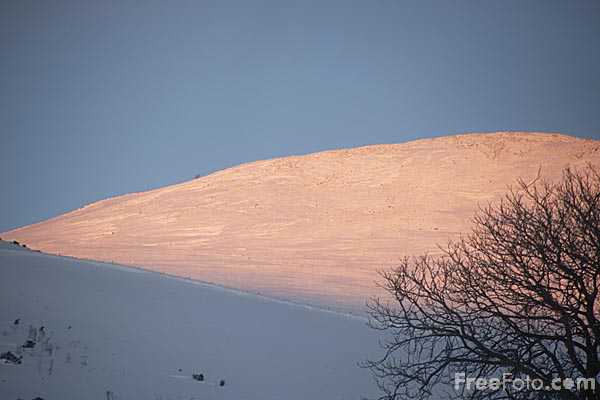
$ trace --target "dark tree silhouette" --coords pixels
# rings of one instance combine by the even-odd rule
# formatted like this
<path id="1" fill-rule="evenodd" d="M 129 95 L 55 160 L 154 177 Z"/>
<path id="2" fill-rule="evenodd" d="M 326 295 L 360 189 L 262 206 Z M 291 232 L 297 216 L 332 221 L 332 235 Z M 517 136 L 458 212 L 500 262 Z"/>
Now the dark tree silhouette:
<path id="1" fill-rule="evenodd" d="M 582 170 L 564 170 L 562 182 L 552 184 L 538 180 L 528 184 L 523 181 L 497 204 L 481 209 L 475 218 L 472 233 L 448 245 L 439 257 L 424 256 L 404 259 L 396 269 L 382 273 L 383 286 L 392 297 L 369 301 L 370 326 L 383 331 L 384 357 L 363 364 L 372 370 L 385 399 L 463 398 L 468 399 L 600 399 L 600 385 L 594 380 L 599 372 L 600 320 L 599 297 L 600 281 L 600 174 L 592 165 Z M 481 377 L 479 390 L 472 381 L 469 388 L 463 379 Z"/>

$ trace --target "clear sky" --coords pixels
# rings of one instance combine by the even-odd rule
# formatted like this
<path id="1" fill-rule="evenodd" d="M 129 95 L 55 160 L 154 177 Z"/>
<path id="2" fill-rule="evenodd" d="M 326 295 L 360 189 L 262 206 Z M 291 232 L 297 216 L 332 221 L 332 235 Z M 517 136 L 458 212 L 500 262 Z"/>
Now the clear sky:
<path id="1" fill-rule="evenodd" d="M 600 139 L 600 2 L 571 0 L 459 1 L 248 1 L 55 1 L 0 1 L 0 120 L 2 124 L 0 147 L 0 231 L 42 220 L 100 199 L 171 184 L 247 161 L 376 143 L 394 143 L 422 137 L 473 131 L 528 130 L 559 132 Z"/>

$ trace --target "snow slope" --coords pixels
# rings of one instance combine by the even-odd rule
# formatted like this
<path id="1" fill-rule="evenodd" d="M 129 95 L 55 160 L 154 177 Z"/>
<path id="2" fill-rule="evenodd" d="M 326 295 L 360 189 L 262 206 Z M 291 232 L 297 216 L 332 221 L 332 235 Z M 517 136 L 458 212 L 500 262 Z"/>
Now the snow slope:
<path id="1" fill-rule="evenodd" d="M 530 181 L 540 172 L 545 179 L 556 180 L 565 166 L 580 167 L 590 163 L 600 166 L 600 141 L 555 134 L 504 132 L 493 134 L 471 134 L 419 140 L 400 144 L 371 146 L 254 162 L 225 170 L 195 180 L 142 193 L 134 193 L 101 201 L 46 221 L 0 234 L 3 239 L 18 240 L 44 252 L 144 267 L 153 270 L 289 299 L 329 305 L 361 312 L 366 297 L 376 293 L 376 270 L 393 266 L 402 256 L 436 252 L 438 245 L 470 229 L 470 218 L 480 205 L 497 199 L 520 177 Z"/>
<path id="2" fill-rule="evenodd" d="M 288 304 L 192 281 L 114 265 L 82 261 L 32 252 L 2 241 L 0 248 L 0 352 L 11 351 L 24 357 L 21 365 L 0 365 L 0 398 L 10 400 L 21 398 L 27 400 L 40 396 L 45 399 L 163 399 L 217 399 L 256 400 L 356 399 L 376 393 L 369 372 L 358 367 L 356 363 L 378 353 L 376 334 L 367 327 L 362 319 L 303 306 Z M 37 341 L 33 349 L 19 348 L 28 338 Z M 207 381 L 199 383 L 191 378 L 192 373 L 203 373 Z M 217 386 L 221 379 L 225 380 L 225 387 Z"/>

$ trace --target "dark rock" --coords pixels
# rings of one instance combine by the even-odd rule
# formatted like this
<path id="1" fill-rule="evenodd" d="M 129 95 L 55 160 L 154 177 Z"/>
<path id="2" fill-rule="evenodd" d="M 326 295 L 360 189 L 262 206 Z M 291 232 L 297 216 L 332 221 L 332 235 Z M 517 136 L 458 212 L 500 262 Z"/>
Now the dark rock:
<path id="1" fill-rule="evenodd" d="M 224 380 L 220 380 L 219 385 L 219 386 L 223 387 L 225 385 L 225 381 Z"/>
<path id="2" fill-rule="evenodd" d="M 27 340 L 22 346 L 22 348 L 34 348 L 36 344 L 36 342 L 32 340 Z"/>
<path id="3" fill-rule="evenodd" d="M 15 319 L 14 324 L 15 325 L 19 325 L 20 321 L 20 318 L 16 318 L 18 319 Z"/>
<path id="4" fill-rule="evenodd" d="M 200 381 L 204 381 L 204 375 L 202 374 L 193 374 L 192 376 L 194 380 Z"/>
<path id="5" fill-rule="evenodd" d="M 9 351 L 4 353 L 0 354 L 0 360 L 3 360 L 8 363 L 15 364 L 21 364 L 21 361 L 22 357 L 18 357 L 11 352 Z"/>

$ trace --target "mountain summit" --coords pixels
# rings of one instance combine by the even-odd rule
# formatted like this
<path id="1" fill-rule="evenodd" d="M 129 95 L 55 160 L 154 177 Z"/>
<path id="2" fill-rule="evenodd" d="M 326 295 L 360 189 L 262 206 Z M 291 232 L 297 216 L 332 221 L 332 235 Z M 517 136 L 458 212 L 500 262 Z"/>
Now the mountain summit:
<path id="1" fill-rule="evenodd" d="M 589 163 L 600 166 L 600 141 L 588 140 L 557 134 L 502 132 L 491 134 L 470 134 L 418 140 L 401 144 L 377 145 L 248 163 L 183 183 L 146 192 L 129 194 L 97 202 L 49 220 L 3 233 L 1 238 L 19 241 L 44 252 L 125 264 L 291 299 L 307 300 L 348 307 L 360 306 L 368 296 L 375 293 L 376 271 L 393 265 L 402 256 L 437 251 L 436 245 L 469 230 L 471 217 L 478 207 L 500 198 L 517 179 L 532 180 L 539 174 L 548 181 L 558 179 L 564 166 L 579 167 Z"/>

